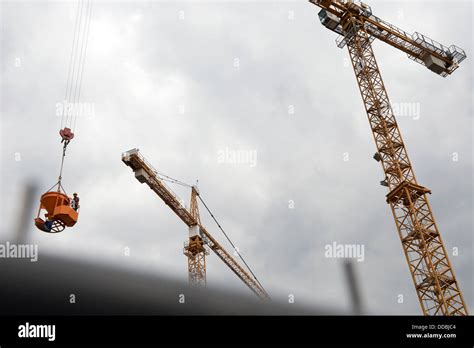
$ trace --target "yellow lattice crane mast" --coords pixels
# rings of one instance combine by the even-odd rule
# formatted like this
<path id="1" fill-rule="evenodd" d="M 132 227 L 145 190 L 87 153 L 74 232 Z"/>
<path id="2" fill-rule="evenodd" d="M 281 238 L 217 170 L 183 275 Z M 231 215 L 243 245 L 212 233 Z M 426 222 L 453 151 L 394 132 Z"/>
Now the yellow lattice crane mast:
<path id="1" fill-rule="evenodd" d="M 347 46 L 377 148 L 374 158 L 381 163 L 386 177 L 380 184 L 388 187 L 387 202 L 391 208 L 423 313 L 427 315 L 469 315 L 465 303 L 433 215 L 427 196 L 430 191 L 417 182 L 400 133 L 372 48 L 371 43 L 376 38 L 406 53 L 408 57 L 444 77 L 452 73 L 466 56 L 463 50 L 453 45 L 449 48 L 419 33 L 409 34 L 373 15 L 370 7 L 362 2 L 329 0 L 308 0 L 320 8 L 319 16 L 321 23 L 327 28 L 339 34 L 335 44 L 341 48 Z"/>
<path id="2" fill-rule="evenodd" d="M 134 171 L 136 179 L 141 183 L 146 183 L 173 211 L 189 228 L 189 240 L 185 243 L 184 252 L 188 259 L 188 270 L 189 282 L 194 285 L 206 285 L 206 255 L 208 255 L 207 247 L 213 251 L 256 295 L 263 299 L 269 298 L 269 296 L 248 266 L 244 261 L 251 274 L 248 273 L 216 240 L 207 230 L 200 221 L 198 205 L 199 192 L 196 186 L 191 186 L 169 177 L 160 173 L 149 164 L 143 156 L 139 153 L 138 149 L 133 149 L 122 154 L 122 161 Z M 165 184 L 165 180 L 191 187 L 191 193 L 190 208 L 188 209 L 182 200 Z M 201 202 L 207 207 L 201 198 Z"/>

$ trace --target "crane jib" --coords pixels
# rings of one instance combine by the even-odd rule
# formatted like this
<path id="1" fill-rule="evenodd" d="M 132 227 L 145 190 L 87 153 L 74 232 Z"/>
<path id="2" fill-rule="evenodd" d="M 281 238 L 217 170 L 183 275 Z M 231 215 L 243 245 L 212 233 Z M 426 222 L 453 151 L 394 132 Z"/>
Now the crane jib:
<path id="1" fill-rule="evenodd" d="M 133 149 L 122 154 L 122 161 L 134 171 L 136 179 L 141 183 L 146 183 L 175 213 L 188 227 L 199 226 L 199 236 L 204 244 L 208 246 L 256 295 L 263 299 L 268 299 L 269 296 L 257 280 L 252 278 L 226 250 L 212 236 L 200 222 L 198 217 L 193 216 L 192 212 L 187 208 L 183 201 L 159 178 L 157 170 L 153 168 L 140 153 L 138 149 Z M 185 255 L 192 257 L 199 253 L 199 240 L 194 235 L 192 239 L 189 243 L 194 243 L 193 250 L 185 247 Z M 204 257 L 205 253 L 203 250 L 202 252 Z"/>
<path id="2" fill-rule="evenodd" d="M 354 36 L 357 30 L 364 30 L 369 34 L 371 42 L 376 38 L 394 47 L 407 54 L 409 58 L 425 66 L 432 71 L 441 76 L 445 77 L 451 74 L 457 69 L 459 65 L 466 57 L 465 51 L 455 45 L 446 46 L 418 32 L 411 34 L 373 15 L 371 7 L 361 1 L 309 0 L 312 3 L 322 9 L 318 14 L 321 22 L 325 27 L 339 35 L 336 41 L 338 47 L 343 48 Z M 352 27 L 352 24 L 356 24 L 357 28 L 356 30 L 347 30 L 347 26 Z"/>

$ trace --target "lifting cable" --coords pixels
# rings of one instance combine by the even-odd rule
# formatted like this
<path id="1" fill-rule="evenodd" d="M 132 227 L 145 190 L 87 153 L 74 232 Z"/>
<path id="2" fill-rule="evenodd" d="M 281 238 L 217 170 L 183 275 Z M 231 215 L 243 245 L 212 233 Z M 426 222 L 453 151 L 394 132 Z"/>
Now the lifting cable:
<path id="1" fill-rule="evenodd" d="M 61 187 L 62 175 L 64 163 L 65 155 L 67 145 L 66 141 L 63 147 L 63 151 L 61 163 L 59 176 L 58 181 L 58 192 Z"/>
<path id="2" fill-rule="evenodd" d="M 217 225 L 226 238 L 230 243 L 234 249 L 234 250 L 245 265 L 250 273 L 251 273 L 255 280 L 260 286 L 264 291 L 264 289 L 262 285 L 252 270 L 238 250 L 226 233 L 215 217 L 210 210 L 199 194 L 198 196 L 199 198 L 202 203 Z"/>
<path id="3" fill-rule="evenodd" d="M 92 8 L 93 0 L 89 0 L 84 27 L 84 32 L 80 57 L 82 60 L 78 66 L 78 83 L 76 86 L 74 97 L 74 101 L 76 104 L 80 100 L 82 84 L 84 71 L 85 62 L 88 45 L 88 42 L 90 27 L 92 12 Z M 73 127 L 73 131 L 75 131 L 76 127 L 77 111 L 74 115 Z M 77 96 L 75 95 L 77 91 Z M 79 72 L 80 68 L 80 74 Z"/>
<path id="4" fill-rule="evenodd" d="M 252 275 L 255 280 L 264 291 L 265 291 L 263 286 L 258 279 L 252 270 L 238 250 L 238 249 L 224 230 L 202 198 L 199 193 L 197 196 L 208 212 L 221 231 L 232 246 L 239 257 L 245 265 L 248 270 Z M 178 184 L 187 187 L 192 188 L 193 186 L 171 177 L 164 174 L 160 173 L 155 170 L 156 174 L 158 175 L 160 179 L 168 182 Z"/>
<path id="5" fill-rule="evenodd" d="M 83 2 L 79 1 L 77 7 L 76 14 L 76 18 L 75 22 L 73 39 L 72 43 L 71 52 L 68 71 L 67 79 L 66 88 L 64 99 L 64 102 L 67 103 L 69 99 L 69 88 L 71 77 L 71 72 L 72 62 L 76 60 L 74 59 L 75 55 L 75 46 L 76 40 L 77 28 L 79 21 L 79 14 L 82 13 L 82 8 Z M 61 129 L 63 128 L 63 124 L 65 119 L 66 119 L 66 124 L 68 120 L 69 119 L 67 119 L 69 115 L 68 114 L 64 109 L 63 112 L 61 119 Z M 67 105 L 63 106 L 67 107 Z"/>
<path id="6" fill-rule="evenodd" d="M 173 178 L 164 174 L 160 173 L 155 170 L 155 172 L 159 177 L 161 180 L 176 184 L 190 188 L 192 188 L 192 185 L 190 185 L 179 180 Z"/>
<path id="7" fill-rule="evenodd" d="M 81 109 L 77 104 L 80 99 L 83 76 L 91 21 L 93 0 L 79 0 L 77 6 L 75 20 L 74 31 L 72 43 L 64 97 L 63 112 L 61 118 L 61 132 L 65 131 L 68 136 L 66 139 L 62 133 L 62 137 L 63 149 L 60 170 L 58 180 L 58 192 L 61 188 L 62 175 L 67 146 L 74 136 L 73 132 L 75 129 L 77 116 Z"/>

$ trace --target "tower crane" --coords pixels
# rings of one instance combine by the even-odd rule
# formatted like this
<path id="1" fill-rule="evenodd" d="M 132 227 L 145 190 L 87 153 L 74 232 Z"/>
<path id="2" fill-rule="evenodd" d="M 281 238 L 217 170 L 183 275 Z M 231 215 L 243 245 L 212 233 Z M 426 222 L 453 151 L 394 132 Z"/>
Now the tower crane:
<path id="1" fill-rule="evenodd" d="M 268 299 L 269 296 L 249 267 L 250 274 L 227 252 L 207 230 L 201 222 L 199 213 L 198 202 L 198 197 L 210 213 L 210 211 L 200 196 L 199 191 L 196 186 L 191 186 L 158 172 L 140 153 L 138 149 L 132 149 L 122 154 L 122 161 L 134 171 L 136 179 L 141 183 L 146 183 L 173 211 L 189 228 L 189 240 L 185 244 L 183 252 L 188 258 L 188 274 L 189 282 L 194 285 L 206 285 L 206 256 L 208 253 L 206 246 L 214 252 L 244 283 L 248 287 L 258 296 L 262 299 Z M 190 208 L 188 209 L 183 202 L 164 182 L 167 178 L 169 181 L 191 187 L 191 193 Z M 217 222 L 211 212 L 212 217 Z"/>
<path id="2" fill-rule="evenodd" d="M 431 209 L 427 196 L 431 191 L 417 182 L 374 55 L 371 44 L 376 38 L 406 53 L 409 58 L 425 66 L 436 74 L 445 77 L 453 73 L 467 56 L 464 51 L 454 45 L 447 47 L 417 32 L 410 34 L 373 15 L 370 6 L 362 2 L 347 0 L 308 0 L 320 8 L 319 16 L 320 22 L 328 29 L 339 34 L 335 42 L 339 48 L 347 46 L 377 149 L 374 159 L 381 163 L 386 177 L 380 184 L 388 187 L 387 202 L 390 206 L 420 304 L 424 315 L 468 315 L 468 311 Z"/>

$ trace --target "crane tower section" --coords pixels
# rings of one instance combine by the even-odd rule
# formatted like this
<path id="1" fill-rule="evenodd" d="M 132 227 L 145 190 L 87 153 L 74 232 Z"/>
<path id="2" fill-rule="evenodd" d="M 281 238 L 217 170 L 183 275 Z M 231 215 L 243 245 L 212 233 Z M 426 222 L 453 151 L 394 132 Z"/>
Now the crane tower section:
<path id="1" fill-rule="evenodd" d="M 432 212 L 427 196 L 431 192 L 417 182 L 375 58 L 371 43 L 377 38 L 407 53 L 410 58 L 425 66 L 432 71 L 444 77 L 452 73 L 466 56 L 464 51 L 454 45 L 448 48 L 418 33 L 411 35 L 374 16 L 369 6 L 363 3 L 351 1 L 319 0 L 309 0 L 322 9 L 318 15 L 323 26 L 341 35 L 336 40 L 338 47 L 347 46 L 377 149 L 374 158 L 381 163 L 385 174 L 385 179 L 382 184 L 388 187 L 387 202 L 391 207 L 403 249 L 422 310 L 425 315 L 468 315 L 465 303 Z"/>

